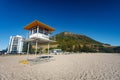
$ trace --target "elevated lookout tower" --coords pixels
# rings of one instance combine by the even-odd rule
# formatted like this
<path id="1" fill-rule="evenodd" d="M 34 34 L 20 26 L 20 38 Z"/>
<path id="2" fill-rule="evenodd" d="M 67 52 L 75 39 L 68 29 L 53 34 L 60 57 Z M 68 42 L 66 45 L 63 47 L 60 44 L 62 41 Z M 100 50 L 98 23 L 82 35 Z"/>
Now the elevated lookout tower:
<path id="1" fill-rule="evenodd" d="M 24 40 L 27 42 L 28 42 L 28 48 L 27 53 L 29 53 L 29 43 L 32 42 L 36 43 L 36 48 L 35 55 L 37 52 L 37 47 L 38 43 L 41 44 L 47 43 L 48 45 L 48 54 L 49 52 L 49 43 L 52 42 L 56 42 L 54 41 L 49 39 L 50 35 L 55 29 L 47 25 L 36 20 L 34 21 L 26 26 L 25 25 L 24 29 L 29 31 L 29 35 L 28 39 Z"/>

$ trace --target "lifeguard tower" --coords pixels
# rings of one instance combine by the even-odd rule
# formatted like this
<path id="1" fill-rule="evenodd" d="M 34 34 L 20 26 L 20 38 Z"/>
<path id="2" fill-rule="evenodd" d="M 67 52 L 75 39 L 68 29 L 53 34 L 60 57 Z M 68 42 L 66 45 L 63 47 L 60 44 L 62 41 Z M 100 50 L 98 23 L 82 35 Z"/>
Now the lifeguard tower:
<path id="1" fill-rule="evenodd" d="M 29 46 L 31 42 L 34 43 L 35 43 L 35 49 L 36 47 L 35 54 L 36 56 L 37 52 L 38 44 L 48 44 L 48 54 L 49 52 L 49 43 L 54 42 L 56 41 L 54 41 L 49 39 L 50 35 L 55 29 L 47 25 L 36 20 L 34 21 L 26 26 L 25 25 L 24 29 L 29 31 L 29 35 L 27 40 L 26 38 L 25 42 L 29 42 L 28 43 L 27 55 L 29 52 Z"/>

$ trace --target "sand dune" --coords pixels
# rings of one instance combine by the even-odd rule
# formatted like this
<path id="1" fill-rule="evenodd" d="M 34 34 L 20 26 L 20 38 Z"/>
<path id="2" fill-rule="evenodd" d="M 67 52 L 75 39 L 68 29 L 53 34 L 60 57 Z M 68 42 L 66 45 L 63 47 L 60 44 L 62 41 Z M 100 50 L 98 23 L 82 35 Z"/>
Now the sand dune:
<path id="1" fill-rule="evenodd" d="M 22 64 L 21 65 L 20 60 L 24 60 L 28 57 L 24 55 L 20 56 L 19 55 L 15 56 L 0 56 L 0 80 L 120 80 L 120 54 L 103 54 L 105 53 L 99 54 L 92 54 L 88 53 L 90 54 L 79 54 L 61 55 L 50 55 L 55 57 L 54 58 L 54 59 L 48 62 L 44 62 L 35 64 L 32 64 L 30 63 L 26 65 L 27 64 Z M 31 56 L 29 57 L 33 57 L 35 56 Z"/>

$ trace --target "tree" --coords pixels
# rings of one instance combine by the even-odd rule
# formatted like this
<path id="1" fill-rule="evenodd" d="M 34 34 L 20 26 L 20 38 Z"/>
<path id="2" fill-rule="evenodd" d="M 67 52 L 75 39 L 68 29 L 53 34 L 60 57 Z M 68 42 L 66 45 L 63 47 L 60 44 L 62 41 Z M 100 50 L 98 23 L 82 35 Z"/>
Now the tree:
<path id="1" fill-rule="evenodd" d="M 89 50 L 89 48 L 85 45 L 84 44 L 81 50 L 83 52 L 88 52 Z"/>
<path id="2" fill-rule="evenodd" d="M 76 52 L 81 52 L 81 47 L 78 43 L 76 46 L 75 44 L 75 47 L 73 51 Z"/>
<path id="3" fill-rule="evenodd" d="M 23 43 L 23 48 L 22 52 L 27 52 L 28 43 L 26 42 Z"/>
<path id="4" fill-rule="evenodd" d="M 100 47 L 99 50 L 99 52 L 109 53 L 113 53 L 114 52 L 112 48 L 102 47 Z"/>
<path id="5" fill-rule="evenodd" d="M 35 50 L 32 46 L 31 42 L 30 44 L 29 42 L 29 52 L 30 54 L 34 54 Z M 28 42 L 24 42 L 23 47 L 23 52 L 27 52 L 28 46 Z"/>
<path id="6" fill-rule="evenodd" d="M 113 48 L 114 52 L 116 53 L 120 53 L 120 47 L 117 47 Z"/>

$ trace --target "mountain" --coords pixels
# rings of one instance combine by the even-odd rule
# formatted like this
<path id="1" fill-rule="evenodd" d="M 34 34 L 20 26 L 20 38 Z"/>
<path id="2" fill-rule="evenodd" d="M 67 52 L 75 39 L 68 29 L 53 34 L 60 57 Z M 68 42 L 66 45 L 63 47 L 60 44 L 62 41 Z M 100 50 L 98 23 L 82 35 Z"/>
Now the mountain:
<path id="1" fill-rule="evenodd" d="M 115 48 L 116 51 L 116 48 L 114 47 L 110 46 L 112 45 L 102 43 L 91 38 L 85 35 L 77 34 L 75 34 L 71 32 L 61 32 L 63 33 L 56 34 L 56 35 L 51 37 L 52 40 L 56 40 L 56 43 L 53 44 L 57 44 L 57 47 L 55 48 L 60 48 L 64 51 L 67 52 L 65 51 L 70 52 L 114 52 L 114 49 L 112 48 Z"/>
<path id="2" fill-rule="evenodd" d="M 84 35 L 76 34 L 69 32 L 63 32 L 61 33 L 60 33 L 56 35 L 55 36 L 55 37 L 58 42 L 61 41 L 65 41 L 63 40 L 68 41 L 73 41 L 74 39 L 74 42 L 82 44 L 102 44 L 102 43 L 95 40 L 91 38 Z"/>

